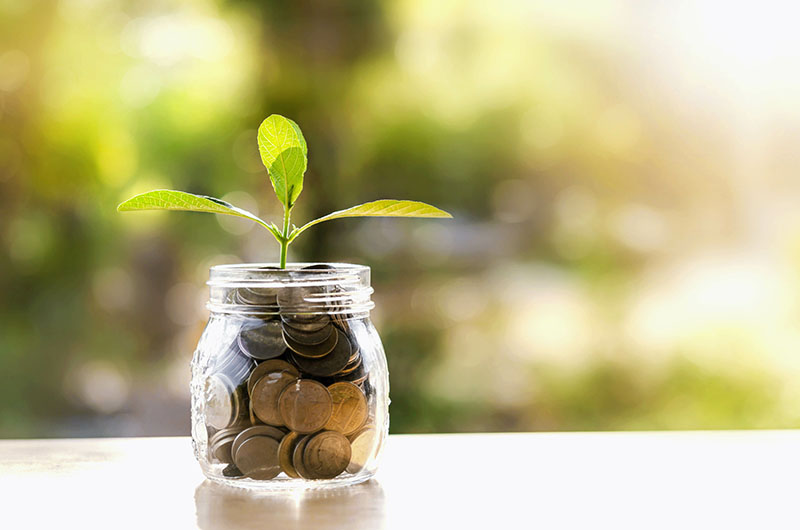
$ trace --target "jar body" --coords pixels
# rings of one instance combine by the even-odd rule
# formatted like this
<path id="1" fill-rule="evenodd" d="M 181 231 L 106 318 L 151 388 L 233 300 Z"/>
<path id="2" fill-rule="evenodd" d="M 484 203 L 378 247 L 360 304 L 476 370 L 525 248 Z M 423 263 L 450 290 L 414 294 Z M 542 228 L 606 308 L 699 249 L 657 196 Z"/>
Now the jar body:
<path id="1" fill-rule="evenodd" d="M 192 359 L 191 401 L 192 436 L 195 456 L 208 479 L 233 486 L 269 490 L 328 487 L 359 483 L 370 478 L 376 471 L 379 455 L 388 431 L 388 368 L 379 335 L 369 319 L 369 269 L 347 265 L 320 265 L 277 270 L 268 264 L 213 267 L 209 308 L 213 311 Z"/>

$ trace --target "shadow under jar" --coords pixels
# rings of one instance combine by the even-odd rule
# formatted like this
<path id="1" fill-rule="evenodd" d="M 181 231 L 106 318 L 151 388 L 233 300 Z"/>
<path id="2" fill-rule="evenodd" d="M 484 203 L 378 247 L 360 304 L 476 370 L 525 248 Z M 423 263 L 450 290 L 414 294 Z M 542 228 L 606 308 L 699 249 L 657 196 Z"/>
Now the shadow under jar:
<path id="1" fill-rule="evenodd" d="M 213 481 L 239 487 L 272 490 L 300 488 L 319 488 L 360 483 L 370 478 L 376 471 L 378 457 L 388 432 L 388 371 L 382 343 L 368 316 L 372 304 L 369 267 L 337 263 L 333 264 L 295 264 L 283 269 L 267 264 L 226 265 L 211 267 L 209 309 L 211 314 L 192 361 L 191 401 L 192 435 L 195 454 L 205 475 Z"/>

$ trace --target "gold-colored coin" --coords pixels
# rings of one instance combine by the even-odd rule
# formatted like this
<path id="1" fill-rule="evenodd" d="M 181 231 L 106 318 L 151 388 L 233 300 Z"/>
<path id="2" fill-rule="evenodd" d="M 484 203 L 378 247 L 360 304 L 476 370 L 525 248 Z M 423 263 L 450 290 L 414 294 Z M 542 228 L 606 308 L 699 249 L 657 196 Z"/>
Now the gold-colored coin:
<path id="1" fill-rule="evenodd" d="M 367 399 L 363 391 L 353 383 L 347 382 L 337 382 L 327 387 L 331 395 L 333 406 L 331 418 L 325 426 L 326 430 L 337 431 L 345 435 L 352 434 L 362 426 L 367 419 L 368 413 Z"/>
<path id="2" fill-rule="evenodd" d="M 260 378 L 254 386 L 251 396 L 251 400 L 254 412 L 257 418 L 269 425 L 280 426 L 284 424 L 278 404 L 279 397 L 285 388 L 297 380 L 295 375 L 287 371 L 278 371 L 276 372 L 269 372 Z"/>
<path id="3" fill-rule="evenodd" d="M 293 431 L 284 436 L 280 443 L 278 448 L 279 464 L 286 475 L 292 478 L 301 478 L 294 466 L 293 461 L 294 450 L 301 437 L 305 436 Z"/>
<path id="4" fill-rule="evenodd" d="M 322 479 L 334 478 L 344 471 L 350 462 L 351 458 L 351 445 L 348 439 L 341 433 L 334 431 L 324 431 L 311 437 L 308 441 L 303 453 L 303 462 L 308 472 L 313 478 Z"/>
<path id="5" fill-rule="evenodd" d="M 304 452 L 306 445 L 310 438 L 310 435 L 302 435 L 298 440 L 292 454 L 292 462 L 295 469 L 300 478 L 311 479 L 313 478 L 306 468 L 303 458 L 304 458 Z"/>
<path id="6" fill-rule="evenodd" d="M 346 468 L 349 473 L 356 473 L 362 470 L 375 454 L 379 440 L 379 434 L 377 429 L 373 426 L 366 426 L 354 434 L 349 437 L 351 448 L 351 454 L 350 461 Z"/>
<path id="7" fill-rule="evenodd" d="M 273 438 L 268 436 L 253 436 L 244 441 L 239 447 L 234 456 L 234 462 L 236 466 L 243 474 L 252 479 L 261 480 L 268 480 L 273 478 L 280 473 L 280 469 L 277 453 L 279 442 Z"/>
<path id="8" fill-rule="evenodd" d="M 329 420 L 332 413 L 332 398 L 326 387 L 319 382 L 309 379 L 298 379 L 284 388 L 278 401 L 278 406 L 283 423 L 291 430 L 304 434 L 312 433 L 322 429 Z"/>
<path id="9" fill-rule="evenodd" d="M 260 425 L 247 428 L 240 432 L 233 440 L 230 449 L 231 454 L 235 455 L 238 449 L 244 441 L 254 436 L 268 436 L 280 442 L 285 434 L 280 430 L 278 428 L 267 425 Z"/>
<path id="10" fill-rule="evenodd" d="M 299 377 L 299 372 L 296 367 L 283 360 L 277 359 L 273 359 L 264 361 L 257 365 L 248 378 L 247 385 L 248 394 L 252 395 L 253 388 L 258 380 L 266 374 L 270 372 L 274 372 L 285 371 Z"/>

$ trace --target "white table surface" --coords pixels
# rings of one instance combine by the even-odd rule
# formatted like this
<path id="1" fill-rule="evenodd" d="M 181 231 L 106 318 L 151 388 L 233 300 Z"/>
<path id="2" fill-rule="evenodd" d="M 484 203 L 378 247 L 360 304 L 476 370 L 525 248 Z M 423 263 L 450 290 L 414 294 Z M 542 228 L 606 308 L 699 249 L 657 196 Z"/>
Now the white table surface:
<path id="1" fill-rule="evenodd" d="M 378 476 L 365 484 L 330 491 L 274 494 L 252 494 L 206 482 L 194 460 L 188 437 L 158 438 L 0 441 L 0 528 L 151 528 L 258 529 L 396 528 L 400 529 L 509 528 L 800 528 L 800 431 L 753 431 L 741 432 L 476 434 L 390 436 Z"/>

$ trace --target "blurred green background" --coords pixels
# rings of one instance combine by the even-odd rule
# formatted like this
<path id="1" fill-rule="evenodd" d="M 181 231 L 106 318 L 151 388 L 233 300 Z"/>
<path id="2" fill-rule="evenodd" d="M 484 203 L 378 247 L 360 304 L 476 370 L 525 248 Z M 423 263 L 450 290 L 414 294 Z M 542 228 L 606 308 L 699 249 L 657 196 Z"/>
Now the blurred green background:
<path id="1" fill-rule="evenodd" d="M 455 221 L 345 220 L 317 226 L 292 246 L 290 261 L 355 261 L 373 267 L 374 320 L 384 340 L 390 364 L 392 432 L 745 428 L 800 428 L 800 142 L 800 43 L 793 6 L 782 3 L 652 2 L 425 1 L 0 0 L 0 437 L 187 434 L 189 361 L 204 324 L 207 273 L 211 264 L 277 260 L 278 249 L 270 234 L 238 219 L 179 213 L 117 214 L 115 205 L 135 193 L 162 186 L 221 197 L 275 221 L 281 214 L 258 155 L 254 131 L 267 114 L 280 113 L 298 121 L 310 145 L 306 187 L 293 217 L 298 223 L 339 208 L 383 197 L 421 199 L 453 212 Z"/>

